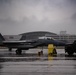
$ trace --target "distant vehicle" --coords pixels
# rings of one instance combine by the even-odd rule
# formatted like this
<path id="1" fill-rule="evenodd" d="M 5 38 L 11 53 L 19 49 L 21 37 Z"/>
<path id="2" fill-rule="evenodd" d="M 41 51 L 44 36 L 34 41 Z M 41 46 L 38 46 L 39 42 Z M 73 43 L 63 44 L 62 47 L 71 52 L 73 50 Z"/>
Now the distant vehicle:
<path id="1" fill-rule="evenodd" d="M 35 48 L 41 46 L 41 47 L 46 46 L 48 46 L 48 44 L 53 44 L 55 46 L 65 46 L 65 43 L 64 43 L 60 41 L 54 40 L 53 38 L 49 37 L 39 37 L 38 39 L 32 40 L 27 40 L 13 41 L 5 41 L 4 37 L 0 34 L 0 44 L 1 46 L 5 46 L 5 47 L 9 48 L 10 52 L 12 50 L 10 49 L 16 48 L 17 50 L 16 49 L 16 54 L 21 54 L 22 52 L 22 50 L 27 50 L 31 48 Z"/>
<path id="2" fill-rule="evenodd" d="M 71 44 L 67 44 L 65 47 L 65 52 L 66 52 L 70 55 L 74 55 L 72 54 L 76 53 L 76 40 Z"/>

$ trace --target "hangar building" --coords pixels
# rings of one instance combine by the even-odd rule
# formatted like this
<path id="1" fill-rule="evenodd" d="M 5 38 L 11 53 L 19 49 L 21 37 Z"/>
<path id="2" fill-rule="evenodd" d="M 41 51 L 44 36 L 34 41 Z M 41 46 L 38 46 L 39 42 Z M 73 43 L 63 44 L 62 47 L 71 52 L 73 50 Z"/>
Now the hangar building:
<path id="1" fill-rule="evenodd" d="M 50 35 L 48 36 L 59 36 L 57 34 L 49 32 L 43 31 L 35 31 L 37 32 L 33 32 L 23 33 L 19 35 L 22 35 L 21 41 L 22 40 L 28 39 L 26 40 L 33 39 L 38 39 L 38 37 L 46 36 Z"/>
<path id="2" fill-rule="evenodd" d="M 75 39 L 76 41 L 76 35 L 71 35 L 67 34 L 63 31 L 59 34 L 51 33 L 53 32 L 41 31 L 37 31 L 33 32 L 30 32 L 24 33 L 17 35 L 4 35 L 5 40 L 9 40 L 7 41 L 13 40 L 11 41 L 16 40 L 14 41 L 18 40 L 16 41 L 21 40 L 27 40 L 34 39 L 38 39 L 38 37 L 44 36 L 48 36 L 60 41 L 67 42 L 65 43 L 70 43 L 74 42 Z"/>

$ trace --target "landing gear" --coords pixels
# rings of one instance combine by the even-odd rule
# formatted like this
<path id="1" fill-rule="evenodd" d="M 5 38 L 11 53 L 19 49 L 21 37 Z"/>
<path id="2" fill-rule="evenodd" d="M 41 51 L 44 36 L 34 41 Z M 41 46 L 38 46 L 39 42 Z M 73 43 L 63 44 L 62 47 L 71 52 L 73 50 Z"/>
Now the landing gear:
<path id="1" fill-rule="evenodd" d="M 22 50 L 21 49 L 17 49 L 16 52 L 17 55 L 21 55 L 22 54 Z"/>
<path id="2" fill-rule="evenodd" d="M 43 48 L 42 46 L 42 50 L 38 52 L 39 57 L 40 56 L 43 55 Z"/>
<path id="3" fill-rule="evenodd" d="M 38 54 L 38 56 L 42 56 L 43 55 L 43 51 L 39 51 Z"/>
<path id="4" fill-rule="evenodd" d="M 10 53 L 12 50 L 12 48 L 9 48 Z"/>

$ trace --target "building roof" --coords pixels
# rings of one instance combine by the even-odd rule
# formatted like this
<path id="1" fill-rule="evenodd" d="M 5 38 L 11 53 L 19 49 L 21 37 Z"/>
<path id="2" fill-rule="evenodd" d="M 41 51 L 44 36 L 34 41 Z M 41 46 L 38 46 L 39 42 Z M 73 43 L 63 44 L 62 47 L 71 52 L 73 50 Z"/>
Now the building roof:
<path id="1" fill-rule="evenodd" d="M 43 31 L 35 31 L 33 32 L 29 32 L 20 34 L 21 36 L 22 34 L 22 36 L 21 40 L 30 39 L 37 39 L 38 37 L 51 35 L 58 35 L 56 34 L 51 32 Z"/>
<path id="2" fill-rule="evenodd" d="M 56 35 L 58 34 L 46 31 L 32 31 L 34 32 L 30 32 L 19 34 L 21 35 L 25 35 L 32 34 L 36 33 L 34 34 L 41 33 L 54 35 Z"/>

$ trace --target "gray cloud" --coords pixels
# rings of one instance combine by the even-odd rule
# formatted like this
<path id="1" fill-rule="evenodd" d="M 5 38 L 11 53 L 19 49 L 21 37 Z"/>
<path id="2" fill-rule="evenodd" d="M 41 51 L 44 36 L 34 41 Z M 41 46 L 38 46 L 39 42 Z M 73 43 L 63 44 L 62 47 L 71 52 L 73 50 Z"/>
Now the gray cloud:
<path id="1" fill-rule="evenodd" d="M 76 13 L 72 15 L 72 19 L 75 21 L 76 21 Z"/>
<path id="2" fill-rule="evenodd" d="M 76 6 L 76 0 L 67 0 L 68 3 L 69 1 L 69 3 L 74 5 L 75 4 Z"/>
<path id="3" fill-rule="evenodd" d="M 0 0 L 0 32 L 2 32 L 4 34 L 16 34 L 32 31 L 37 31 L 35 30 L 40 31 L 38 30 L 43 31 L 41 30 L 45 31 L 49 31 L 52 32 L 59 33 L 59 31 L 63 30 L 67 30 L 68 33 L 73 33 L 74 35 L 76 31 L 74 30 L 76 25 L 76 21 L 75 23 L 76 17 L 76 9 L 75 11 L 76 7 L 75 9 L 76 5 L 76 0 Z"/>

